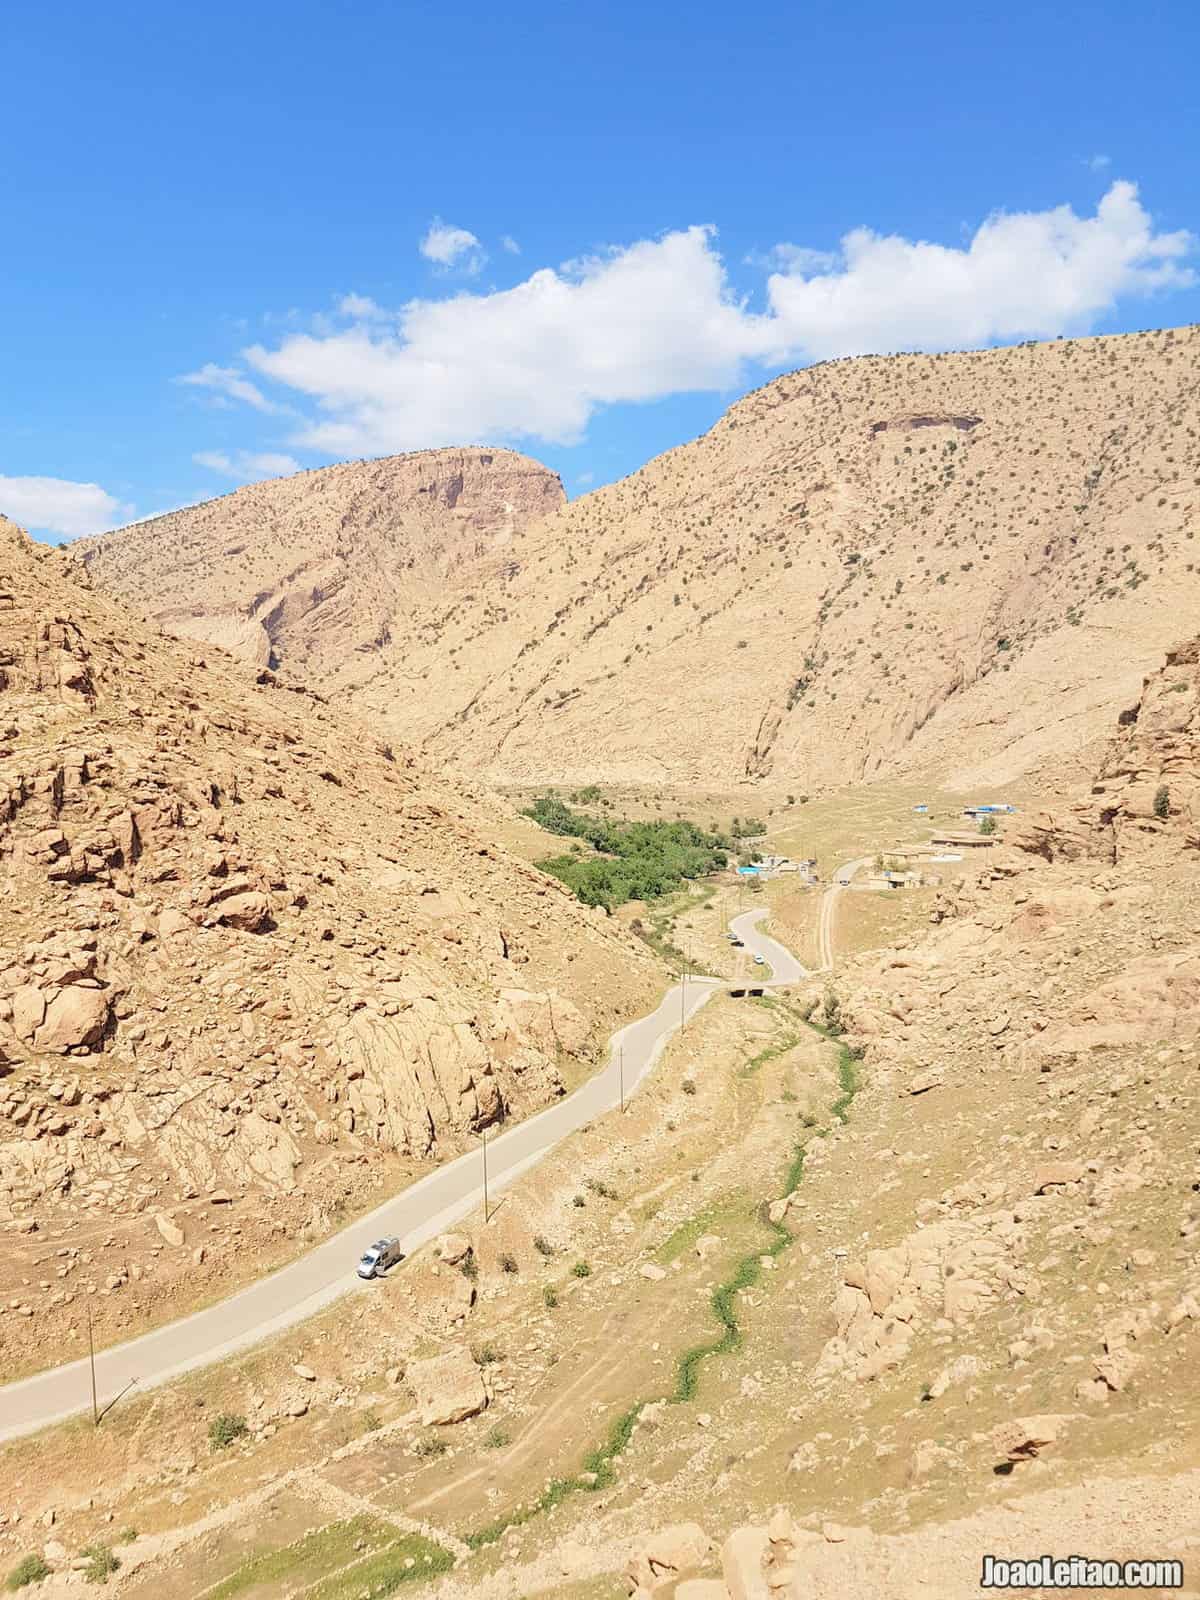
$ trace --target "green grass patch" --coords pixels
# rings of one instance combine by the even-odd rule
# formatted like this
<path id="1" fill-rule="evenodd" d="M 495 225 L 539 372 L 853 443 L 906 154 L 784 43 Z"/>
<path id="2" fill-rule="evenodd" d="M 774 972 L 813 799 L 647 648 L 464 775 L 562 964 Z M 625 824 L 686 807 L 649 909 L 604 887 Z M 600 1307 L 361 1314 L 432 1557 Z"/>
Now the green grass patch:
<path id="1" fill-rule="evenodd" d="M 426 1580 L 446 1572 L 453 1566 L 453 1555 L 446 1549 L 418 1534 L 404 1534 L 393 1543 L 317 1583 L 304 1591 L 303 1600 L 360 1600 L 363 1595 L 375 1600 L 394 1594 L 407 1584 Z"/>
<path id="2" fill-rule="evenodd" d="M 254 1556 L 213 1588 L 205 1591 L 205 1600 L 229 1600 L 261 1587 L 270 1587 L 273 1593 L 281 1590 L 285 1583 L 290 1587 L 305 1583 L 312 1583 L 357 1561 L 362 1553 L 354 1547 L 362 1541 L 370 1549 L 390 1548 L 403 1537 L 393 1524 L 366 1513 L 312 1531 L 290 1545 Z"/>
<path id="3" fill-rule="evenodd" d="M 666 1267 L 671 1265 L 697 1242 L 699 1238 L 720 1224 L 738 1218 L 745 1218 L 746 1198 L 739 1193 L 717 1201 L 677 1226 L 655 1252 L 654 1259 L 659 1265 Z"/>
<path id="4" fill-rule="evenodd" d="M 744 1338 L 737 1316 L 737 1296 L 760 1280 L 762 1273 L 761 1256 L 778 1257 L 791 1243 L 792 1235 L 782 1223 L 772 1223 L 764 1212 L 757 1219 L 771 1234 L 770 1242 L 739 1258 L 728 1277 L 712 1291 L 709 1307 L 720 1328 L 718 1336 L 690 1347 L 678 1356 L 674 1388 L 666 1398 L 672 1404 L 687 1403 L 696 1397 L 704 1363 L 739 1349 Z M 616 1476 L 614 1463 L 628 1446 L 641 1412 L 649 1401 L 637 1400 L 614 1420 L 604 1441 L 585 1456 L 580 1473 L 552 1480 L 534 1501 L 463 1537 L 471 1549 L 482 1549 L 497 1542 L 510 1528 L 523 1526 L 558 1506 L 577 1491 L 595 1492 L 611 1486 Z M 743 1195 L 717 1203 L 677 1227 L 656 1253 L 657 1261 L 668 1264 L 720 1220 L 737 1214 L 737 1207 L 746 1203 Z M 840 1092 L 830 1114 L 843 1124 L 859 1083 L 856 1057 L 846 1046 L 841 1046 L 838 1068 Z M 791 1193 L 803 1180 L 805 1149 L 799 1144 L 793 1151 L 784 1174 L 782 1193 Z"/>
<path id="5" fill-rule="evenodd" d="M 751 1076 L 764 1064 L 789 1052 L 800 1042 L 800 1034 L 788 1034 L 776 1043 L 765 1048 L 749 1060 L 739 1071 L 738 1076 L 744 1078 Z"/>
<path id="6" fill-rule="evenodd" d="M 831 1107 L 831 1114 L 843 1124 L 848 1120 L 847 1113 L 860 1084 L 859 1079 L 859 1059 L 849 1047 L 843 1044 L 840 1047 L 838 1074 L 841 1093 Z"/>

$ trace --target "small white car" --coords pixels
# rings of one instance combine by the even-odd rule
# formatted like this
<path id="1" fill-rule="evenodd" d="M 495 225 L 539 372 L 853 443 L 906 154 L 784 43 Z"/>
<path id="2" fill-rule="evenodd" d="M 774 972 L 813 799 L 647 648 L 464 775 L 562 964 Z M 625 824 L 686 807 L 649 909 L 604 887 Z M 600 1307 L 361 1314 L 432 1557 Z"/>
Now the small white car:
<path id="1" fill-rule="evenodd" d="M 357 1266 L 357 1275 L 364 1279 L 370 1279 L 381 1276 L 405 1257 L 397 1237 L 388 1237 L 375 1242 L 364 1252 Z"/>
<path id="2" fill-rule="evenodd" d="M 753 957 L 755 964 L 761 965 L 765 964 L 765 958 L 760 954 L 755 954 Z"/>

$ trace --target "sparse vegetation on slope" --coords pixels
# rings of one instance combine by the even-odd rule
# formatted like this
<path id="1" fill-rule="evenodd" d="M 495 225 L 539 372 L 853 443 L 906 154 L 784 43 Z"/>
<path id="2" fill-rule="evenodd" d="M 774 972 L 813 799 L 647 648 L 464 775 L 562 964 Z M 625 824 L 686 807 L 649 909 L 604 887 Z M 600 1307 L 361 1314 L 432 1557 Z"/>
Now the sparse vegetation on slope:
<path id="1" fill-rule="evenodd" d="M 663 1399 L 670 1405 L 683 1405 L 697 1398 L 703 1367 L 709 1360 L 733 1353 L 741 1347 L 744 1336 L 738 1314 L 738 1296 L 761 1281 L 765 1260 L 773 1262 L 793 1241 L 793 1232 L 768 1212 L 765 1198 L 757 1209 L 757 1222 L 771 1234 L 769 1240 L 737 1259 L 730 1273 L 710 1292 L 709 1309 L 721 1329 L 717 1337 L 692 1344 L 677 1355 L 674 1387 Z M 551 1479 L 539 1496 L 481 1529 L 466 1533 L 465 1542 L 474 1550 L 494 1544 L 512 1528 L 521 1527 L 550 1511 L 578 1492 L 600 1492 L 615 1483 L 615 1461 L 628 1447 L 641 1416 L 651 1402 L 645 1399 L 634 1402 L 614 1420 L 604 1441 L 586 1454 L 579 1474 Z M 859 1082 L 853 1053 L 844 1046 L 840 1047 L 838 1072 L 841 1092 L 830 1109 L 833 1119 L 844 1125 Z M 690 1240 L 714 1219 L 710 1210 L 677 1229 L 661 1250 L 659 1259 L 670 1259 L 686 1240 Z M 797 1144 L 787 1165 L 780 1193 L 790 1196 L 803 1181 L 805 1146 Z"/>
<path id="2" fill-rule="evenodd" d="M 774 781 L 799 791 L 1002 756 L 1013 774 L 1103 731 L 1200 595 L 1193 538 L 1200 504 L 1200 397 L 1195 386 L 1200 329 L 1184 328 L 969 352 L 857 358 L 786 374 L 737 402 L 703 438 L 659 457 L 631 476 L 557 509 L 556 485 L 504 537 L 463 538 L 462 505 L 423 495 L 420 536 L 379 539 L 389 508 L 378 486 L 401 466 L 384 462 L 328 470 L 358 484 L 330 558 L 322 473 L 265 485 L 88 544 L 89 571 L 156 615 L 195 610 L 273 638 L 285 672 L 349 693 L 395 737 L 430 743 L 439 755 L 505 782 L 591 784 Z M 281 533 L 304 522 L 326 535 L 297 554 Z M 532 489 L 539 469 L 525 461 L 518 474 Z"/>

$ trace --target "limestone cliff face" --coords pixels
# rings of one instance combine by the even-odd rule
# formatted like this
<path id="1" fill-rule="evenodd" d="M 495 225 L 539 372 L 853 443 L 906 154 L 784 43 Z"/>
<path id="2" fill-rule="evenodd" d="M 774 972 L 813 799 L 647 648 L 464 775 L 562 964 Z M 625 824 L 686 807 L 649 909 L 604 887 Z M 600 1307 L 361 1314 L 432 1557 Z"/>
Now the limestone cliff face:
<path id="1" fill-rule="evenodd" d="M 1115 862 L 1151 851 L 1160 855 L 1200 850 L 1200 637 L 1169 648 L 1163 664 L 1146 676 L 1140 695 L 1120 711 L 1114 736 L 1103 751 L 1087 795 L 1078 794 L 1029 817 L 1010 831 L 1010 841 L 1021 849 L 1054 860 L 1099 858 Z"/>
<path id="2" fill-rule="evenodd" d="M 395 614 L 440 594 L 465 566 L 504 549 L 528 524 L 562 507 L 565 497 L 558 478 L 538 463 L 507 449 L 439 449 L 367 462 L 349 463 L 248 486 L 221 498 L 71 547 L 95 582 L 122 596 L 176 636 L 211 642 L 257 666 L 284 666 L 322 688 L 361 677 L 390 638 Z"/>

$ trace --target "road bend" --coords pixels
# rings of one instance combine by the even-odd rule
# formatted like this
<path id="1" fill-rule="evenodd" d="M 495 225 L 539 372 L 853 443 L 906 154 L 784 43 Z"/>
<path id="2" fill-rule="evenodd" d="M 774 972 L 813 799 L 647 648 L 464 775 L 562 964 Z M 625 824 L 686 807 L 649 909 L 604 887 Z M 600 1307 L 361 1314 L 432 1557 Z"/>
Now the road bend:
<path id="1" fill-rule="evenodd" d="M 470 1214 L 482 1202 L 482 1146 L 442 1166 L 283 1267 L 220 1302 L 129 1341 L 97 1352 L 95 1359 L 97 1394 L 101 1410 L 126 1391 L 136 1394 L 235 1353 L 303 1321 L 347 1293 L 372 1292 L 372 1285 L 356 1278 L 355 1266 L 364 1248 L 381 1235 L 398 1235 L 409 1253 Z M 622 1089 L 627 1100 L 653 1068 L 672 1033 L 730 982 L 691 975 L 670 989 L 653 1012 L 625 1026 L 612 1036 L 608 1063 L 569 1096 L 487 1140 L 489 1193 L 498 1193 L 541 1160 L 567 1136 L 618 1106 Z M 90 1362 L 82 1358 L 0 1388 L 0 1442 L 31 1433 L 91 1407 Z M 752 954 L 761 954 L 773 973 L 763 987 L 788 985 L 805 976 L 805 970 L 786 947 L 756 930 L 766 907 L 737 916 L 730 924 Z"/>

